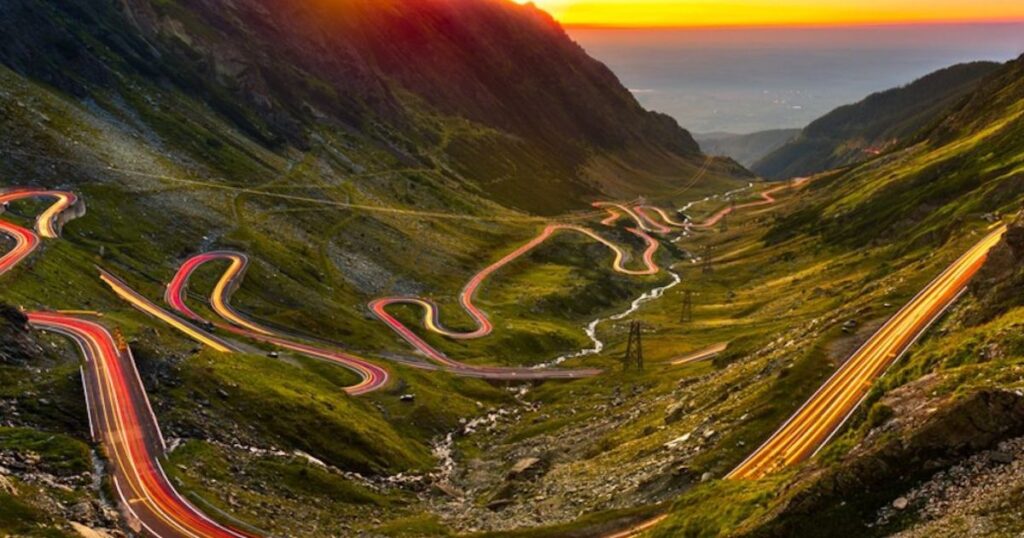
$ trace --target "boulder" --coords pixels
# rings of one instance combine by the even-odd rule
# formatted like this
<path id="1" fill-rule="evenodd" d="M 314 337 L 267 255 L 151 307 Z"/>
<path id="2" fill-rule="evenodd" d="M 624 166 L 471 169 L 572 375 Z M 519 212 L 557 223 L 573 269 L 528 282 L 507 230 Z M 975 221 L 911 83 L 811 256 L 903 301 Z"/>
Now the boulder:
<path id="1" fill-rule="evenodd" d="M 682 419 L 685 415 L 687 407 L 687 401 L 679 401 L 669 405 L 666 409 L 664 421 L 666 425 L 675 423 Z"/>
<path id="2" fill-rule="evenodd" d="M 527 457 L 519 460 L 512 466 L 508 473 L 506 478 L 509 480 L 518 480 L 526 477 L 539 471 L 541 464 L 541 459 L 533 457 Z"/>

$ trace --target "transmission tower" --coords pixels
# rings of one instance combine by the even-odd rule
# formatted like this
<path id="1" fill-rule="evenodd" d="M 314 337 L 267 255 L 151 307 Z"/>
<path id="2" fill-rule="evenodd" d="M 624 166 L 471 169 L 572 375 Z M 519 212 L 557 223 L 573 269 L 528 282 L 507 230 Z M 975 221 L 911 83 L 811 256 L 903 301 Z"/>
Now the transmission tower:
<path id="1" fill-rule="evenodd" d="M 680 321 L 684 323 L 693 321 L 693 291 L 689 289 L 684 291 L 684 295 L 681 313 Z"/>
<path id="2" fill-rule="evenodd" d="M 630 323 L 630 331 L 625 355 L 623 361 L 624 365 L 624 369 L 628 370 L 631 366 L 635 366 L 638 370 L 642 370 L 644 365 L 642 346 L 642 337 L 641 324 L 637 320 Z"/>
<path id="3" fill-rule="evenodd" d="M 713 255 L 713 247 L 710 245 L 706 245 L 702 247 L 702 270 L 704 274 L 710 274 L 714 272 L 712 257 Z"/>

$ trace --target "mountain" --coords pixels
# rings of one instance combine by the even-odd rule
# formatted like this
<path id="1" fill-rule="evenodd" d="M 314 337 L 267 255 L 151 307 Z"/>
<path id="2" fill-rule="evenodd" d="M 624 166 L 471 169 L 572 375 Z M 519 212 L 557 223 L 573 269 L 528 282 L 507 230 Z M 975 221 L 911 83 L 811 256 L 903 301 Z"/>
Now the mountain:
<path id="1" fill-rule="evenodd" d="M 606 68 L 589 57 L 547 16 L 535 8 L 501 0 L 203 0 L 0 0 L 0 130 L 0 188 L 27 186 L 73 192 L 78 199 L 58 239 L 44 238 L 22 264 L 10 262 L 26 246 L 0 232 L 0 330 L 0 536 L 71 536 L 86 533 L 75 524 L 126 535 L 136 523 L 107 501 L 117 498 L 110 465 L 97 472 L 93 458 L 118 459 L 91 422 L 82 387 L 90 367 L 71 340 L 27 327 L 24 311 L 70 311 L 106 326 L 130 353 L 169 450 L 161 465 L 174 485 L 205 513 L 250 522 L 268 535 L 290 536 L 440 534 L 477 528 L 530 523 L 532 516 L 509 517 L 472 501 L 456 512 L 429 509 L 442 482 L 444 439 L 461 443 L 468 423 L 529 409 L 507 385 L 438 369 L 374 314 L 370 302 L 389 297 L 430 297 L 445 325 L 462 330 L 474 321 L 462 313 L 459 291 L 481 270 L 539 236 L 553 221 L 583 225 L 622 249 L 621 266 L 682 263 L 687 252 L 665 241 L 655 253 L 628 225 L 602 226 L 590 204 L 597 199 L 630 200 L 643 193 L 669 208 L 748 183 L 752 175 L 730 160 L 703 157 L 688 133 L 665 116 L 644 111 Z M 420 333 L 456 360 L 475 365 L 529 367 L 591 345 L 581 326 L 623 308 L 644 292 L 673 283 L 667 273 L 620 275 L 612 251 L 583 235 L 566 230 L 502 270 L 479 292 L 482 308 L 496 321 L 494 337 L 450 344 L 442 336 Z M 231 302 L 245 316 L 292 332 L 295 340 L 333 350 L 335 360 L 320 360 L 248 339 L 237 353 L 220 353 L 133 307 L 101 279 L 99 267 L 116 275 L 141 296 L 159 304 L 178 268 L 195 254 L 227 250 L 243 253 L 250 264 Z M 336 363 L 342 350 L 388 370 L 390 383 L 358 398 L 346 392 L 361 378 Z M 195 272 L 186 298 L 204 317 L 212 315 L 204 300 L 227 265 L 221 258 Z M 2 221 L 28 228 L 46 201 L 16 200 L 1 205 Z M 582 508 L 566 504 L 545 521 L 575 518 Z M 612 370 L 618 363 L 597 359 L 571 367 Z M 392 313 L 407 324 L 413 310 L 399 304 Z M 231 330 L 209 326 L 216 338 L 235 339 Z M 505 477 L 504 464 L 493 464 L 491 481 Z M 440 522 L 443 513 L 463 520 Z"/>
<path id="2" fill-rule="evenodd" d="M 325 126 L 355 135 L 409 167 L 438 168 L 474 183 L 476 188 L 508 206 L 546 212 L 565 210 L 598 196 L 654 192 L 697 171 L 704 160 L 691 136 L 669 117 L 644 110 L 605 66 L 586 55 L 544 11 L 503 0 L 467 2 L 457 0 L 301 2 L 191 0 L 179 2 L 87 0 L 75 3 L 5 0 L 0 60 L 16 72 L 85 99 L 105 90 L 129 95 L 149 85 L 193 95 L 231 125 L 273 151 L 316 148 L 319 129 Z"/>
<path id="3" fill-rule="evenodd" d="M 911 142 L 904 148 L 848 169 L 828 174 L 817 183 L 818 189 L 833 188 L 831 193 L 818 192 L 807 200 L 805 210 L 774 230 L 784 237 L 801 218 L 800 228 L 820 235 L 828 241 L 855 245 L 912 238 L 920 244 L 942 242 L 951 235 L 959 223 L 1002 208 L 1019 193 L 1017 166 L 1024 153 L 1019 145 L 1022 128 L 1019 106 L 1024 95 L 1024 61 L 1024 57 L 1000 67 L 933 122 L 908 138 Z"/>
<path id="4" fill-rule="evenodd" d="M 857 103 L 841 107 L 816 120 L 803 129 L 798 137 L 751 164 L 752 170 L 766 178 L 779 179 L 804 176 L 866 160 L 905 142 L 922 128 L 934 122 L 983 79 L 998 69 L 1000 65 L 990 62 L 973 62 L 948 67 L 925 76 L 907 85 L 871 95 Z"/>
<path id="5" fill-rule="evenodd" d="M 58 189 L 58 215 L 30 189 L 0 193 L 0 536 L 131 535 L 150 523 L 203 535 L 214 522 L 261 536 L 609 536 L 645 523 L 651 536 L 961 536 L 980 530 L 1016 537 L 1024 455 L 1022 254 L 1024 186 L 1024 57 L 999 67 L 887 153 L 803 180 L 763 186 L 731 159 L 703 157 L 682 128 L 640 108 L 605 69 L 582 54 L 547 17 L 531 7 L 497 0 L 95 0 L 53 1 L 1 0 L 0 177 L 3 185 Z M 730 473 L 762 446 L 793 450 L 761 461 L 764 479 L 735 479 Z M 765 442 L 783 424 L 798 429 L 788 444 Z M 803 405 L 818 394 L 848 407 Z M 985 264 L 968 288 L 956 277 Z"/>
<path id="6" fill-rule="evenodd" d="M 1013 505 L 1024 482 L 1024 399 L 1019 386 L 1024 357 L 1016 328 L 1024 324 L 1024 303 L 1021 292 L 1024 251 L 1024 62 L 1024 55 L 989 74 L 938 117 L 908 137 L 905 146 L 871 160 L 821 174 L 805 185 L 800 199 L 773 223 L 763 238 L 773 263 L 790 276 L 802 268 L 837 273 L 803 286 L 794 307 L 825 298 L 834 309 L 810 325 L 825 324 L 820 330 L 806 329 L 778 348 L 786 355 L 783 360 L 745 363 L 768 395 L 736 402 L 748 424 L 736 424 L 716 455 L 721 459 L 734 443 L 760 444 L 780 423 L 777 419 L 757 429 L 761 413 L 787 417 L 819 384 L 810 382 L 807 393 L 786 404 L 763 403 L 776 387 L 791 386 L 818 368 L 824 378 L 836 371 L 834 360 L 842 360 L 951 263 L 1003 224 L 1006 230 L 962 295 L 908 351 L 889 367 L 831 441 L 804 463 L 760 481 L 725 480 L 692 489 L 676 501 L 670 519 L 654 536 L 697 534 L 755 537 L 810 536 L 1015 536 L 1024 531 L 1019 519 L 1005 518 L 1003 506 Z M 791 360 L 789 350 L 824 343 L 817 358 Z M 770 343 L 758 353 L 770 356 L 775 349 Z M 816 278 L 803 272 L 797 280 Z M 842 327 L 842 336 L 827 336 Z"/>
<path id="7" fill-rule="evenodd" d="M 792 141 L 800 134 L 801 129 L 777 129 L 745 134 L 737 134 L 720 132 L 695 134 L 695 139 L 703 151 L 711 155 L 718 155 L 731 157 L 744 166 L 750 167 L 766 156 Z"/>

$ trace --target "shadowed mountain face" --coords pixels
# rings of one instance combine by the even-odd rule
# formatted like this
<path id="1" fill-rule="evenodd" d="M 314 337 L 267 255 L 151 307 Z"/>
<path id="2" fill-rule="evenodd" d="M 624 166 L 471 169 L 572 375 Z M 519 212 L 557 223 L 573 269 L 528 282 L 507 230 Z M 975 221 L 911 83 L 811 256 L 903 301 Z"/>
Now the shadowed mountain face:
<path id="1" fill-rule="evenodd" d="M 806 197 L 806 206 L 774 227 L 769 237 L 776 238 L 789 235 L 797 228 L 823 236 L 827 241 L 855 245 L 892 243 L 898 237 L 913 237 L 916 245 L 945 241 L 956 233 L 957 226 L 970 219 L 999 209 L 1017 197 L 1021 191 L 1020 161 L 1023 156 L 1021 110 L 1024 94 L 1024 60 L 1023 56 L 999 67 L 932 122 L 909 137 L 905 149 L 887 153 L 876 159 L 825 175 L 814 184 L 815 195 Z"/>
<path id="2" fill-rule="evenodd" d="M 795 139 L 800 133 L 801 129 L 776 129 L 744 134 L 737 134 L 720 132 L 695 134 L 702 150 L 711 155 L 721 155 L 731 157 L 741 164 L 749 167 L 767 155 Z"/>
<path id="3" fill-rule="evenodd" d="M 0 44 L 0 61 L 23 74 L 83 97 L 109 88 L 128 93 L 135 79 L 175 86 L 198 97 L 245 132 L 270 147 L 310 148 L 316 125 L 329 124 L 368 137 L 410 166 L 441 158 L 450 171 L 477 183 L 500 203 L 539 212 L 567 209 L 600 194 L 635 194 L 672 186 L 675 179 L 688 178 L 703 158 L 691 136 L 667 116 L 645 111 L 605 66 L 586 55 L 545 12 L 503 0 L 465 2 L 454 0 L 407 1 L 190 0 L 170 2 L 148 0 L 53 2 L 4 0 L 3 32 L 11 38 Z M 423 140 L 442 142 L 440 155 L 422 155 Z"/>
<path id="4" fill-rule="evenodd" d="M 923 128 L 935 122 L 985 77 L 998 69 L 1000 64 L 989 62 L 975 62 L 950 67 L 923 77 L 905 86 L 874 94 L 857 103 L 838 108 L 808 125 L 795 139 L 765 156 L 751 165 L 753 170 L 766 178 L 781 179 L 808 175 L 866 160 L 886 150 L 905 142 Z"/>

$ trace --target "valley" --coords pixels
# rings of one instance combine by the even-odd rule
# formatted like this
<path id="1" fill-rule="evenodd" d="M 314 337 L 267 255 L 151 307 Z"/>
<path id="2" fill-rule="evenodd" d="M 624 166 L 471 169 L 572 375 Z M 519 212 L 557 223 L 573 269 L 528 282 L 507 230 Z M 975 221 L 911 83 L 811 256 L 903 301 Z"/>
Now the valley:
<path id="1" fill-rule="evenodd" d="M 0 249 L 0 535 L 62 537 L 181 536 L 560 537 L 1016 535 L 1015 500 L 1024 485 L 1024 351 L 1020 339 L 1024 216 L 1024 60 L 965 64 L 837 110 L 770 152 L 782 166 L 765 180 L 729 157 L 707 155 L 675 119 L 645 110 L 609 69 L 591 57 L 543 10 L 502 0 L 269 4 L 253 0 L 11 2 L 0 22 L 8 36 L 0 51 Z"/>

